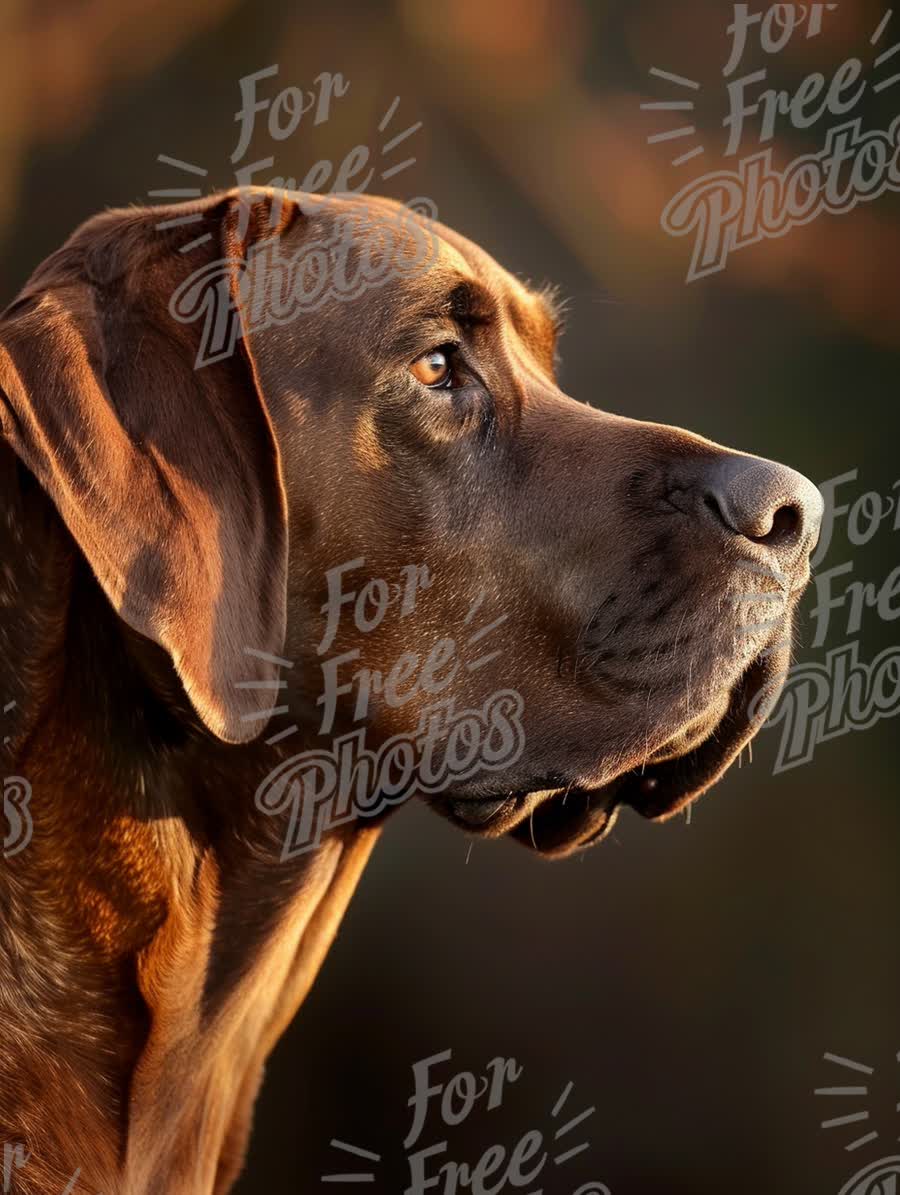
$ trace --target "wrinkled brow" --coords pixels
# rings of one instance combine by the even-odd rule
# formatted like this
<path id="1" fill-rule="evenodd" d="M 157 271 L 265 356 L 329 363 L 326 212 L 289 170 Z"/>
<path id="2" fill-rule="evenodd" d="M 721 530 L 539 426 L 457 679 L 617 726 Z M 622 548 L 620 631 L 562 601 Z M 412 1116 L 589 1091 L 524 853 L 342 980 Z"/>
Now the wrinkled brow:
<path id="1" fill-rule="evenodd" d="M 436 331 L 452 322 L 463 330 L 492 323 L 497 315 L 497 303 L 488 290 L 476 282 L 462 280 L 448 283 L 440 288 L 436 287 L 417 302 L 410 302 L 387 330 L 382 344 L 403 350 L 410 345 L 418 347 L 424 330 L 430 326 Z"/>
<path id="2" fill-rule="evenodd" d="M 431 304 L 428 310 L 422 313 L 420 318 L 431 319 L 450 319 L 464 327 L 488 323 L 496 316 L 497 304 L 490 292 L 478 283 L 473 281 L 460 281 L 447 290 L 440 301 Z"/>

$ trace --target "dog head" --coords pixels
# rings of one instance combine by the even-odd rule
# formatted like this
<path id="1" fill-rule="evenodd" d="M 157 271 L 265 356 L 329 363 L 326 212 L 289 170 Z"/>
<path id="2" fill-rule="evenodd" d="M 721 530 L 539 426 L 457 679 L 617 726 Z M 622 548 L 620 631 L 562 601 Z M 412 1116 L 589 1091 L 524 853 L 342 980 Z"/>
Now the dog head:
<path id="1" fill-rule="evenodd" d="M 551 297 L 527 288 L 464 237 L 385 200 L 259 195 L 213 197 L 201 204 L 98 216 L 41 267 L 0 323 L 0 417 L 4 434 L 47 491 L 123 622 L 165 650 L 204 732 L 235 745 L 269 733 L 279 752 L 352 738 L 395 770 L 425 748 L 414 769 L 417 789 L 435 808 L 471 832 L 513 835 L 545 854 L 562 854 L 603 837 L 622 804 L 653 818 L 670 817 L 718 779 L 756 731 L 787 667 L 794 611 L 823 510 L 816 487 L 791 469 L 726 449 L 678 428 L 634 421 L 599 410 L 605 395 L 565 396 L 554 379 L 559 319 Z"/>

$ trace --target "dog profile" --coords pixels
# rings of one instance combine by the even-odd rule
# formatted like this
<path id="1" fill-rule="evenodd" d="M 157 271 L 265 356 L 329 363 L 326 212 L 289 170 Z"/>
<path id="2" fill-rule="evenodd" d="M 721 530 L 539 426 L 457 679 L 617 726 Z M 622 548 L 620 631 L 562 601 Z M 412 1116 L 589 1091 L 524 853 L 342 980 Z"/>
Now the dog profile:
<path id="1" fill-rule="evenodd" d="M 261 802 L 268 778 L 287 762 L 361 730 L 372 753 L 415 732 L 437 697 L 461 711 L 487 710 L 493 694 L 516 694 L 517 750 L 502 766 L 424 788 L 419 796 L 468 834 L 512 837 L 543 856 L 563 856 L 604 838 L 623 806 L 660 821 L 683 808 L 722 776 L 759 726 L 760 694 L 772 698 L 789 664 L 792 621 L 823 511 L 817 488 L 791 469 L 723 448 L 687 431 L 605 413 L 605 395 L 565 396 L 554 380 L 559 318 L 551 297 L 521 284 L 483 250 L 445 226 L 406 218 L 392 202 L 360 196 L 322 200 L 258 190 L 250 198 L 231 192 L 180 206 L 107 212 L 87 222 L 37 270 L 0 320 L 0 669 L 4 773 L 30 785 L 31 840 L 0 867 L 0 1000 L 6 1036 L 0 1056 L 0 1141 L 22 1149 L 12 1188 L 33 1195 L 70 1191 L 224 1195 L 241 1169 L 264 1062 L 311 986 L 390 809 L 327 822 L 311 847 L 286 857 L 283 845 L 298 801 Z M 325 287 L 289 310 L 269 294 L 272 244 L 293 263 L 317 245 L 316 270 L 327 272 L 335 229 L 349 269 L 383 257 L 386 223 L 408 267 L 382 273 L 352 294 Z M 326 621 L 335 591 L 412 577 L 421 583 L 387 617 Z M 212 354 L 205 319 L 177 318 L 190 277 L 213 279 L 210 302 L 234 321 Z M 344 666 L 323 733 L 322 642 Z M 470 668 L 436 646 L 472 641 L 476 626 L 491 629 Z M 277 312 L 248 313 L 262 292 Z M 184 254 L 184 214 L 197 247 Z M 413 683 L 430 659 L 431 685 Z M 358 683 L 369 678 L 362 719 Z"/>

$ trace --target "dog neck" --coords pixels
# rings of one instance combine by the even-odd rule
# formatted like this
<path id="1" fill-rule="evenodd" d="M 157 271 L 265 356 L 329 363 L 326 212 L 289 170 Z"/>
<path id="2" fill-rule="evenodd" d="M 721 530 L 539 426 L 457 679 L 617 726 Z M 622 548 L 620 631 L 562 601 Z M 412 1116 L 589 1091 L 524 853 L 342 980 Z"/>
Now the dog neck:
<path id="1" fill-rule="evenodd" d="M 378 834 L 375 828 L 344 827 L 297 860 L 280 862 L 284 826 L 254 809 L 253 793 L 279 756 L 262 743 L 235 749 L 201 732 L 161 650 L 128 631 L 112 611 L 47 498 L 0 442 L 0 491 L 7 515 L 0 529 L 0 626 L 4 773 L 30 785 L 33 834 L 0 870 L 0 1008 L 11 1044 L 0 1053 L 0 1142 L 23 1143 L 30 1156 L 14 1188 L 32 1195 L 61 1191 L 78 1167 L 86 1189 L 143 1192 L 224 1192 L 239 1171 L 264 1060 L 312 985 Z"/>

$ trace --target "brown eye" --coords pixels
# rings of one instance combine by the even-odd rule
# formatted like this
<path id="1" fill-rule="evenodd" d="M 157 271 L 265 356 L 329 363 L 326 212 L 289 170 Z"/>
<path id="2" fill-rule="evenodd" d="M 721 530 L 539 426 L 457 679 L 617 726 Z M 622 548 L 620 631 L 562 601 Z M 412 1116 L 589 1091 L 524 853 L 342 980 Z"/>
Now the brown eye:
<path id="1" fill-rule="evenodd" d="M 433 350 L 423 355 L 410 366 L 410 371 L 417 380 L 428 388 L 438 389 L 448 387 L 452 380 L 452 369 L 451 360 L 452 346 L 447 346 L 443 348 Z"/>

